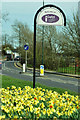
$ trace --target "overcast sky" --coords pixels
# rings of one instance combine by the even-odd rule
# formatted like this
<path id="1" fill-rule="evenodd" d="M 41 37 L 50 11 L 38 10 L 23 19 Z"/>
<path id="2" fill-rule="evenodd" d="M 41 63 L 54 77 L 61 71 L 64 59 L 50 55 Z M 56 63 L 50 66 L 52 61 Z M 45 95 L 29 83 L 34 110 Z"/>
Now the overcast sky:
<path id="1" fill-rule="evenodd" d="M 19 0 L 11 0 L 9 1 L 11 2 L 6 2 L 10 0 L 4 0 L 3 0 L 2 3 L 2 13 L 8 12 L 9 14 L 8 19 L 9 17 L 9 21 L 6 22 L 6 24 L 3 20 L 2 25 L 2 31 L 8 33 L 6 34 L 10 34 L 11 36 L 12 32 L 12 28 L 11 25 L 13 25 L 15 20 L 17 20 L 23 23 L 29 24 L 28 25 L 31 30 L 33 29 L 33 26 L 34 16 L 38 9 L 43 6 L 42 0 L 40 1 L 42 2 L 34 2 L 32 0 L 28 0 L 33 2 L 30 2 L 29 2 L 26 0 L 27 1 L 27 2 L 23 2 Z M 55 5 L 59 7 L 63 10 L 65 14 L 67 19 L 71 19 L 72 21 L 72 17 L 73 11 L 75 14 L 78 8 L 78 4 L 77 0 L 75 1 L 77 2 L 69 2 L 67 1 L 69 0 L 65 0 L 68 2 L 53 2 L 52 1 L 56 1 L 56 0 L 44 0 L 44 4 L 46 5 L 47 4 L 51 4 Z M 57 1 L 61 1 L 62 0 L 58 0 Z M 49 2 L 47 1 L 51 1 L 52 2 Z M 37 1 L 37 0 L 33 0 L 36 1 Z M 24 0 L 22 0 L 24 1 L 26 1 Z M 72 0 L 74 1 L 76 0 Z M 39 1 L 41 0 L 38 0 Z"/>
<path id="2" fill-rule="evenodd" d="M 42 2 L 43 0 L 0 0 L 3 2 Z M 44 0 L 46 2 L 76 2 L 80 1 L 80 0 Z"/>

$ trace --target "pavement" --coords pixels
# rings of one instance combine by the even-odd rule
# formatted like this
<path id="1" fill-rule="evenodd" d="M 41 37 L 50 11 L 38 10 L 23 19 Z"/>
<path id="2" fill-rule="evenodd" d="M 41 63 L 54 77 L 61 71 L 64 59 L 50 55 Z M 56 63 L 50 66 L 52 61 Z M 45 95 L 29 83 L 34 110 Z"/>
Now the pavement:
<path id="1" fill-rule="evenodd" d="M 70 74 L 63 73 L 52 71 L 48 70 L 44 70 L 45 73 L 51 74 L 55 74 L 59 75 L 72 77 L 79 78 L 80 78 L 80 75 Z M 18 62 L 17 61 L 14 65 L 20 69 L 22 69 L 23 68 L 21 64 Z M 33 71 L 33 68 L 29 68 L 27 69 Z M 38 72 L 41 70 L 37 69 L 35 70 Z M 22 71 L 21 73 L 23 73 Z M 25 73 L 26 73 L 26 72 L 25 71 Z"/>

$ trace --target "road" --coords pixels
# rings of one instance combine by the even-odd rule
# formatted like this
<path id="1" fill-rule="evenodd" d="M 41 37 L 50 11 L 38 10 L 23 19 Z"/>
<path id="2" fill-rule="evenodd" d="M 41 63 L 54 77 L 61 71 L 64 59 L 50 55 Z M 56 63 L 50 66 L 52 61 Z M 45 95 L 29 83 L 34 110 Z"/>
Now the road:
<path id="1" fill-rule="evenodd" d="M 40 77 L 37 72 L 36 78 L 36 82 L 38 82 L 42 84 L 47 86 L 54 87 L 63 88 L 71 90 L 71 91 L 80 92 L 79 90 L 80 86 L 79 83 L 80 79 L 73 77 L 64 76 L 55 74 L 51 74 L 45 73 L 45 76 L 44 77 Z M 33 72 L 28 70 L 26 73 L 22 74 L 19 73 L 22 72 L 22 69 L 20 69 L 14 66 L 14 62 L 6 61 L 4 61 L 2 70 L 2 74 L 16 78 L 20 79 L 25 80 L 33 81 Z"/>

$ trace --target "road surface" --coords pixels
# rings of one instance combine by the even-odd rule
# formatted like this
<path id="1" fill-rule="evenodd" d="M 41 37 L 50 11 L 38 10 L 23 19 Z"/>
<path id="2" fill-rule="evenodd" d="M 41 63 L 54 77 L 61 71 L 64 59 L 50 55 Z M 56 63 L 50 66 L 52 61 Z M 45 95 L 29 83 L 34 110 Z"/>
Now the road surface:
<path id="1" fill-rule="evenodd" d="M 44 77 L 40 77 L 37 72 L 36 78 L 36 82 L 38 82 L 44 85 L 52 87 L 55 87 L 68 89 L 75 92 L 80 92 L 79 90 L 80 86 L 79 83 L 80 79 L 79 78 L 64 76 L 60 75 L 52 74 L 45 73 L 45 76 Z M 22 69 L 20 69 L 14 66 L 14 62 L 10 61 L 12 62 L 8 61 L 4 61 L 2 70 L 2 74 L 16 78 L 20 79 L 25 80 L 33 81 L 33 72 L 28 70 L 26 73 L 22 74 L 19 73 L 22 72 Z"/>

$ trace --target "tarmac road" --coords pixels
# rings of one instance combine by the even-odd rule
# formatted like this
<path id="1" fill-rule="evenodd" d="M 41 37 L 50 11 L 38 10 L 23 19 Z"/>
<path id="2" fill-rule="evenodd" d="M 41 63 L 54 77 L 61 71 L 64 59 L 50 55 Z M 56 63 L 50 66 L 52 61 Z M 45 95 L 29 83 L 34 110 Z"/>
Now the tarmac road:
<path id="1" fill-rule="evenodd" d="M 38 73 L 37 72 L 36 81 L 37 82 L 38 82 L 42 84 L 47 86 L 54 87 L 63 88 L 71 90 L 71 91 L 80 92 L 79 89 L 80 91 L 80 83 L 79 85 L 80 79 L 78 78 L 72 77 L 59 75 L 55 74 L 53 74 L 45 73 L 45 76 L 44 77 L 40 77 Z M 5 75 L 20 79 L 25 80 L 33 81 L 33 72 L 28 70 L 26 73 L 22 74 L 19 73 L 22 72 L 22 69 L 20 69 L 14 66 L 14 62 L 12 61 L 4 61 L 3 63 L 2 74 L 6 74 Z"/>

